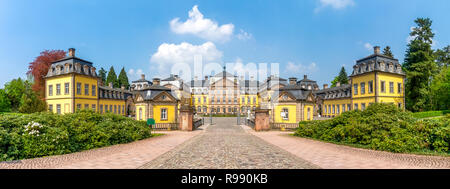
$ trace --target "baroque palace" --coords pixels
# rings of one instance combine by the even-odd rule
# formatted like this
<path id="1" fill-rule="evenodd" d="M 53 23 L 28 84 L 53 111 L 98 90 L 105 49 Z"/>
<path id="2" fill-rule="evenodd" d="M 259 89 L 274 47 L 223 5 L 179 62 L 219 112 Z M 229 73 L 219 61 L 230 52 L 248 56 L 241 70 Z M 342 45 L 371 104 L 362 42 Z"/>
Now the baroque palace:
<path id="1" fill-rule="evenodd" d="M 49 111 L 61 114 L 74 112 L 80 109 L 90 109 L 100 113 L 109 112 L 126 116 L 133 117 L 138 120 L 146 120 L 153 117 L 156 123 L 167 124 L 171 127 L 180 121 L 178 117 L 182 106 L 188 106 L 198 115 L 221 114 L 243 114 L 249 117 L 254 114 L 256 109 L 268 109 L 270 122 L 273 128 L 296 127 L 298 122 L 312 120 L 318 117 L 334 117 L 346 111 L 356 109 L 363 110 L 373 103 L 394 103 L 400 108 L 404 108 L 404 83 L 405 75 L 398 60 L 381 54 L 378 45 L 374 50 L 374 54 L 356 61 L 348 84 L 339 84 L 335 87 L 329 89 L 326 83 L 321 90 L 316 82 L 309 79 L 305 74 L 301 80 L 294 77 L 289 78 L 288 80 L 272 75 L 263 81 L 258 81 L 252 77 L 245 79 L 227 72 L 225 66 L 222 72 L 202 78 L 195 77 L 192 81 L 185 82 L 175 74 L 165 79 L 155 78 L 151 81 L 146 80 L 143 74 L 139 80 L 133 81 L 129 89 L 122 88 L 115 88 L 110 84 L 103 84 L 101 79 L 97 75 L 93 63 L 82 59 L 75 56 L 75 49 L 71 48 L 67 57 L 52 63 L 45 80 L 46 92 L 46 100 Z"/>

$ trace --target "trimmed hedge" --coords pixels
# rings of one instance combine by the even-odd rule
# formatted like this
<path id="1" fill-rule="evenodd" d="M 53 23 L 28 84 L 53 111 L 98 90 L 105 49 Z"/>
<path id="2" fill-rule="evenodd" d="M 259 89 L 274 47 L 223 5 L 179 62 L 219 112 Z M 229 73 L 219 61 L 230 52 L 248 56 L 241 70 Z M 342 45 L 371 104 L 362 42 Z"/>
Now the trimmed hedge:
<path id="1" fill-rule="evenodd" d="M 435 117 L 445 115 L 450 113 L 450 110 L 446 110 L 442 111 L 433 111 L 421 112 L 417 112 L 413 113 L 413 116 L 416 118 L 424 118 Z"/>
<path id="2" fill-rule="evenodd" d="M 364 111 L 357 110 L 345 112 L 331 120 L 326 120 L 306 122 L 301 122 L 295 133 L 296 136 L 307 137 L 327 141 L 353 145 L 360 146 L 372 149 L 394 152 L 430 152 L 445 153 L 449 154 L 450 132 L 450 115 L 439 119 L 421 120 L 414 117 L 411 113 L 400 110 L 394 105 L 386 104 L 373 104 Z"/>
<path id="3" fill-rule="evenodd" d="M 151 137 L 150 128 L 142 121 L 138 121 L 118 115 L 110 114 L 100 114 L 83 110 L 76 113 L 61 115 L 50 113 L 16 114 L 6 114 L 0 115 L 0 161 L 10 160 L 14 160 L 64 154 L 117 144 L 126 143 Z"/>

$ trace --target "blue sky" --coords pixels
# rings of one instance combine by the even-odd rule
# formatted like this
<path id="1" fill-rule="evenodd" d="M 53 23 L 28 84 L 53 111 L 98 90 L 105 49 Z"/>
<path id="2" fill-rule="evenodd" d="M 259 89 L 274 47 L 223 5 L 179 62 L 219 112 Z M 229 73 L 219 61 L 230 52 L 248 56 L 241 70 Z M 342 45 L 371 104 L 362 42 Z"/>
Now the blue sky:
<path id="1" fill-rule="evenodd" d="M 187 0 L 141 1 L 53 0 L 30 1 L 16 0 L 0 0 L 0 81 L 0 86 L 11 79 L 25 76 L 29 63 L 45 49 L 66 49 L 73 47 L 77 49 L 77 56 L 93 62 L 98 69 L 102 67 L 108 70 L 113 65 L 118 73 L 123 66 L 129 74 L 130 80 L 136 79 L 140 73 L 145 73 L 148 79 L 155 76 L 167 76 L 174 61 L 192 61 L 187 56 L 193 54 L 203 54 L 205 59 L 222 63 L 228 62 L 257 63 L 280 63 L 280 75 L 285 78 L 293 76 L 299 78 L 306 74 L 320 84 L 330 83 L 343 64 L 350 75 L 353 64 L 358 59 L 370 55 L 373 51 L 371 47 L 377 45 L 382 46 L 390 45 L 396 58 L 403 62 L 409 32 L 417 17 L 430 17 L 433 21 L 433 30 L 436 34 L 434 48 L 442 48 L 450 43 L 450 1 L 446 0 L 421 1 L 417 0 L 379 0 L 375 1 L 353 0 L 242 1 L 193 1 Z"/>

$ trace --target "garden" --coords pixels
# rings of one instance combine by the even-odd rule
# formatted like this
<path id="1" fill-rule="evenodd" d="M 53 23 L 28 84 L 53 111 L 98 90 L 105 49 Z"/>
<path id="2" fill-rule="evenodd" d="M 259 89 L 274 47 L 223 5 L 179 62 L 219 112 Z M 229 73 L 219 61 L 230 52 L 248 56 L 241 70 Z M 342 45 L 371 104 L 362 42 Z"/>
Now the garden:
<path id="1" fill-rule="evenodd" d="M 433 154 L 446 156 L 450 155 L 449 145 L 450 141 L 450 114 L 434 114 L 442 116 L 435 119 L 421 119 L 416 117 L 423 117 L 398 109 L 395 105 L 387 104 L 377 103 L 370 106 L 364 111 L 357 110 L 345 112 L 339 116 L 329 120 L 321 120 L 306 122 L 300 122 L 299 127 L 294 134 L 295 136 L 311 138 L 334 143 L 377 150 L 401 153 Z"/>
<path id="2" fill-rule="evenodd" d="M 138 121 L 119 115 L 109 114 L 101 114 L 86 110 L 82 110 L 72 114 L 60 115 L 46 112 L 42 112 L 29 114 L 11 113 L 6 113 L 0 114 L 0 161 L 5 161 L 16 160 L 71 153 L 90 149 L 119 144 L 127 143 L 148 138 L 152 136 L 150 128 L 142 121 Z"/>

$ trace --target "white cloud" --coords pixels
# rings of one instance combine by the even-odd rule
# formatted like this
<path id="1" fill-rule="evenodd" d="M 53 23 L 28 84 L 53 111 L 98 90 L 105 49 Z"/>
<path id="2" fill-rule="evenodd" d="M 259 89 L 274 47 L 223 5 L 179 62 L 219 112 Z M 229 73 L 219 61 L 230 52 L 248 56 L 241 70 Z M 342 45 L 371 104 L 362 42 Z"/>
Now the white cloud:
<path id="1" fill-rule="evenodd" d="M 356 3 L 352 0 L 319 0 L 319 6 L 314 10 L 316 13 L 320 11 L 322 9 L 328 7 L 330 7 L 336 10 L 340 10 L 350 6 L 354 6 L 355 4 Z"/>
<path id="2" fill-rule="evenodd" d="M 288 62 L 286 66 L 286 72 L 290 74 L 300 75 L 301 74 L 307 74 L 312 72 L 316 72 L 318 69 L 317 64 L 314 62 L 306 66 L 302 64 L 297 64 L 292 62 Z"/>
<path id="3" fill-rule="evenodd" d="M 372 51 L 373 50 L 373 46 L 369 43 L 365 43 L 364 46 L 368 51 Z"/>
<path id="4" fill-rule="evenodd" d="M 189 18 L 184 22 L 180 22 L 178 17 L 170 21 L 170 26 L 172 31 L 178 34 L 191 34 L 207 40 L 214 41 L 218 41 L 223 42 L 228 41 L 233 34 L 234 26 L 233 24 L 226 24 L 219 26 L 218 23 L 210 19 L 204 17 L 202 13 L 198 10 L 198 6 L 196 4 L 189 12 Z"/>
<path id="5" fill-rule="evenodd" d="M 144 74 L 143 70 L 141 69 L 133 70 L 135 69 L 129 69 L 128 74 L 127 74 L 130 80 L 130 81 L 134 81 L 140 79 L 142 74 Z M 147 80 L 149 80 L 148 78 Z"/>
<path id="6" fill-rule="evenodd" d="M 248 33 L 241 29 L 239 34 L 237 34 L 237 38 L 240 40 L 247 40 L 252 38 L 252 35 Z"/>
<path id="7" fill-rule="evenodd" d="M 207 63 L 216 63 L 220 62 L 223 55 L 221 51 L 216 48 L 215 44 L 211 42 L 207 42 L 203 44 L 199 45 L 194 45 L 184 42 L 180 44 L 172 44 L 164 43 L 159 46 L 157 52 L 152 55 L 150 62 L 153 63 L 151 67 L 152 70 L 157 70 L 159 76 L 166 76 L 174 70 L 178 69 L 179 71 L 180 67 L 178 66 L 190 66 L 184 70 L 187 73 L 193 73 L 194 70 L 186 70 L 188 69 L 192 69 L 194 64 L 194 57 L 200 57 L 201 55 L 203 65 Z"/>

